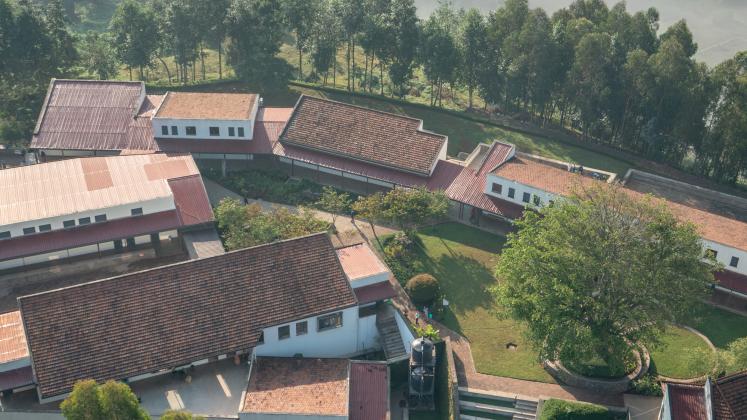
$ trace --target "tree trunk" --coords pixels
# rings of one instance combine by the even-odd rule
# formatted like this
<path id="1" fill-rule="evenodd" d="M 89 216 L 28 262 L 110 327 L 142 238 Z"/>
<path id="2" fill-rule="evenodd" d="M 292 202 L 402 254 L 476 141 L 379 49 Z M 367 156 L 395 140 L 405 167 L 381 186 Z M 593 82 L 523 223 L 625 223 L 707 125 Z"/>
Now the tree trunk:
<path id="1" fill-rule="evenodd" d="M 350 76 L 352 78 L 351 87 L 353 92 L 355 92 L 355 41 L 354 36 L 351 36 L 352 52 L 351 51 L 352 57 L 352 65 L 351 69 L 352 69 Z"/>
<path id="2" fill-rule="evenodd" d="M 140 66 L 139 69 L 140 76 L 140 80 L 145 80 L 144 70 L 143 66 Z"/>
<path id="3" fill-rule="evenodd" d="M 384 65 L 383 60 L 380 59 L 380 92 L 381 96 L 384 96 L 384 82 L 383 67 Z"/>
<path id="4" fill-rule="evenodd" d="M 200 45 L 200 52 L 201 68 L 201 72 L 202 80 L 204 80 L 206 79 L 206 75 L 204 57 L 205 53 L 204 55 L 203 46 L 201 42 Z"/>
<path id="5" fill-rule="evenodd" d="M 303 81 L 302 59 L 302 50 L 301 46 L 298 47 L 299 65 L 298 76 L 299 80 Z"/>
<path id="6" fill-rule="evenodd" d="M 158 56 L 158 59 L 162 64 L 167 74 L 169 84 L 171 84 L 172 80 L 170 71 L 167 64 L 166 63 L 161 56 Z"/>
<path id="7" fill-rule="evenodd" d="M 351 89 L 350 66 L 351 54 L 351 46 L 350 39 L 348 39 L 347 46 L 346 68 L 347 80 L 347 90 L 350 91 Z"/>
<path id="8" fill-rule="evenodd" d="M 132 81 L 132 67 L 129 67 L 128 65 L 129 76 L 129 80 Z"/>
<path id="9" fill-rule="evenodd" d="M 365 52 L 365 64 L 364 71 L 363 86 L 362 84 L 364 93 L 366 91 L 366 87 L 368 80 L 368 68 L 369 54 Z"/>
<path id="10" fill-rule="evenodd" d="M 222 42 L 219 41 L 218 46 L 218 58 L 219 76 L 219 80 L 222 80 Z"/>
<path id="11" fill-rule="evenodd" d="M 335 88 L 337 87 L 336 82 L 336 66 L 337 62 L 336 57 L 336 52 L 335 55 L 335 59 L 333 62 L 333 85 Z"/>
<path id="12" fill-rule="evenodd" d="M 472 110 L 473 106 L 473 93 L 474 87 L 471 85 L 469 85 L 468 88 L 468 109 L 471 110 Z"/>

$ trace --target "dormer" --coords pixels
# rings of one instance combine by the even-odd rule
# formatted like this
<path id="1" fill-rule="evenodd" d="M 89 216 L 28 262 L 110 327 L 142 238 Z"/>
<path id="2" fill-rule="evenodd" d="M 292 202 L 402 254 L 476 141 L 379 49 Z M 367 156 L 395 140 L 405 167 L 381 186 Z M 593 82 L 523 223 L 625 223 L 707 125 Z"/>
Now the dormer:
<path id="1" fill-rule="evenodd" d="M 255 94 L 221 93 L 202 93 L 168 92 L 152 117 L 152 128 L 154 137 L 166 139 L 233 140 L 249 140 L 253 138 L 254 125 L 260 102 L 259 96 Z"/>

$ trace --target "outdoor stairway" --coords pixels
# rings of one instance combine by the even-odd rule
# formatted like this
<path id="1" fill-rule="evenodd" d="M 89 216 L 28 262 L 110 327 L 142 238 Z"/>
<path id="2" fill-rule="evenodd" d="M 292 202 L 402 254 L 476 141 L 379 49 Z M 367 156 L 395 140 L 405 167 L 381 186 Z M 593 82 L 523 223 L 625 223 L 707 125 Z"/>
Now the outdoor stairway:
<path id="1" fill-rule="evenodd" d="M 378 330 L 380 339 L 387 361 L 396 361 L 404 359 L 408 357 L 396 321 L 393 308 L 385 305 L 377 311 L 376 325 Z"/>
<path id="2" fill-rule="evenodd" d="M 460 420 L 467 420 L 509 419 L 522 420 L 534 420 L 536 416 L 538 401 L 513 394 L 508 394 L 478 390 L 469 388 L 459 387 L 459 398 Z"/>

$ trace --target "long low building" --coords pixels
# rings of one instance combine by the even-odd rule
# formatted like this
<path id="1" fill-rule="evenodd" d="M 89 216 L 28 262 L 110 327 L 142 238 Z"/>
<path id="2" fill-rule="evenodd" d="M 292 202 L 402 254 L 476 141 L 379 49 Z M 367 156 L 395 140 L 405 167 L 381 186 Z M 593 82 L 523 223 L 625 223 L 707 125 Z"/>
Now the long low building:
<path id="1" fill-rule="evenodd" d="M 181 232 L 204 227 L 212 227 L 214 217 L 199 171 L 191 156 L 187 154 L 171 155 L 161 153 L 72 159 L 9 169 L 0 171 L 0 270 L 19 268 L 62 261 L 69 258 L 127 251 L 144 245 L 157 246 L 163 241 L 178 239 Z"/>
<path id="2" fill-rule="evenodd" d="M 513 145 L 496 141 L 491 144 L 480 144 L 463 160 L 447 158 L 448 137 L 424 130 L 421 120 L 329 100 L 302 96 L 293 108 L 266 108 L 256 95 L 211 93 L 147 95 L 143 84 L 131 82 L 81 81 L 52 80 L 31 145 L 47 157 L 123 153 L 129 148 L 144 150 L 191 153 L 200 165 L 211 166 L 219 163 L 221 170 L 269 167 L 282 170 L 294 177 L 302 177 L 362 193 L 367 193 L 399 187 L 420 187 L 444 191 L 452 202 L 450 213 L 453 218 L 479 224 L 490 224 L 493 220 L 510 221 L 521 216 L 525 208 L 545 204 L 568 194 L 575 185 L 599 182 L 618 182 L 615 174 L 519 153 Z M 705 247 L 726 267 L 718 276 L 720 288 L 747 298 L 747 223 L 685 203 L 662 200 L 680 219 L 694 223 L 701 233 Z M 92 121 L 89 117 L 102 105 L 119 106 Z M 253 128 L 253 134 L 238 138 L 238 123 Z M 100 135 L 114 125 L 118 135 Z M 165 116 L 177 122 L 160 119 Z M 630 194 L 641 195 L 630 188 Z"/>
<path id="3" fill-rule="evenodd" d="M 375 304 L 394 296 L 391 274 L 365 244 L 335 250 L 327 233 L 308 236 L 183 262 L 18 298 L 19 311 L 0 317 L 0 338 L 5 338 L 5 346 L 0 346 L 0 384 L 7 390 L 35 387 L 40 402 L 58 401 L 67 395 L 76 381 L 84 379 L 138 381 L 224 359 L 240 357 L 298 357 L 323 358 L 347 357 L 381 349 L 380 331 L 399 331 L 398 342 L 403 354 L 407 352 L 405 345 L 413 338 L 409 330 L 398 328 L 403 317 L 388 305 Z M 394 318 L 382 316 L 395 312 Z"/>

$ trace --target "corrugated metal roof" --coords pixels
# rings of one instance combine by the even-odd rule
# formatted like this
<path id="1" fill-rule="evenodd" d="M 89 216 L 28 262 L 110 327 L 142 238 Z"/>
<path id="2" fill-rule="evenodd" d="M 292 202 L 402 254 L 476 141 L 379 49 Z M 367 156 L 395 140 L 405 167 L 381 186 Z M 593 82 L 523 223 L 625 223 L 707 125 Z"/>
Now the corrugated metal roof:
<path id="1" fill-rule="evenodd" d="M 381 282 L 362 287 L 355 288 L 354 291 L 359 304 L 366 304 L 392 298 L 397 294 L 390 281 Z"/>
<path id="2" fill-rule="evenodd" d="M 723 270 L 715 273 L 714 276 L 720 286 L 742 293 L 747 295 L 747 275 L 743 275 L 732 271 L 727 270 Z"/>
<path id="3" fill-rule="evenodd" d="M 209 223 L 214 220 L 213 212 L 201 176 L 199 174 L 179 178 L 169 179 L 168 183 L 173 194 L 175 204 L 179 217 L 182 226 L 188 226 Z"/>
<path id="4" fill-rule="evenodd" d="M 702 420 L 707 419 L 704 388 L 700 386 L 668 383 L 667 388 L 672 419 L 681 420 Z"/>
<path id="5" fill-rule="evenodd" d="M 59 230 L 31 235 L 27 235 L 4 240 L 0 244 L 0 261 L 34 255 L 93 244 L 103 242 L 169 230 L 181 227 L 177 211 L 173 210 L 135 217 L 131 217 L 86 225 L 67 230 Z"/>
<path id="6" fill-rule="evenodd" d="M 170 156 L 163 154 L 99 157 L 65 160 L 4 170 L 0 172 L 0 226 L 68 215 L 145 201 L 173 195 L 165 179 L 200 174 L 191 156 L 187 155 Z"/>
<path id="7" fill-rule="evenodd" d="M 389 420 L 389 372 L 386 363 L 367 362 L 351 360 L 350 369 L 349 420 Z"/>

